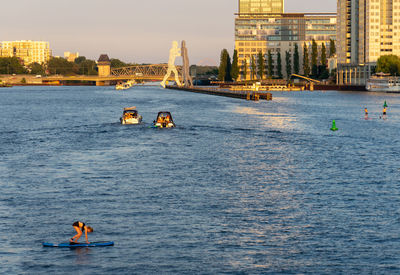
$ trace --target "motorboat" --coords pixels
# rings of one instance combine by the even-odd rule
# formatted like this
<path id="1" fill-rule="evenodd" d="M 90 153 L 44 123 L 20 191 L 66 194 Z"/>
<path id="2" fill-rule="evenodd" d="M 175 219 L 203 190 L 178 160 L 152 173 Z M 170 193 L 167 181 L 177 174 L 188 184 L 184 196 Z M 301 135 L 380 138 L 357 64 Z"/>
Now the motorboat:
<path id="1" fill-rule="evenodd" d="M 400 93 L 400 77 L 389 76 L 391 75 L 389 74 L 382 73 L 378 73 L 373 76 L 367 80 L 366 88 L 368 91 L 379 92 L 396 93 Z"/>
<path id="2" fill-rule="evenodd" d="M 125 90 L 131 88 L 135 83 L 135 81 L 134 80 L 130 80 L 126 82 L 118 82 L 116 85 L 116 90 Z"/>
<path id="3" fill-rule="evenodd" d="M 158 114 L 157 118 L 153 123 L 153 127 L 160 128 L 171 128 L 176 126 L 172 118 L 172 116 L 170 112 L 166 111 L 160 111 Z"/>
<path id="4" fill-rule="evenodd" d="M 127 107 L 129 108 L 124 108 L 123 114 L 121 118 L 120 119 L 121 124 L 140 124 L 142 120 L 142 116 L 138 114 L 138 112 L 136 109 L 136 107 Z"/>

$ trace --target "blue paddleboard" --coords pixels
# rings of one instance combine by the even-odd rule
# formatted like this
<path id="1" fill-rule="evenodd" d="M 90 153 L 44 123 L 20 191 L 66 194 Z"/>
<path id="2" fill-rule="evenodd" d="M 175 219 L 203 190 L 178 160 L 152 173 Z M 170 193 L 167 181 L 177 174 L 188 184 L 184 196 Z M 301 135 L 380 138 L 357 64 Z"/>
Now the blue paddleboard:
<path id="1" fill-rule="evenodd" d="M 92 242 L 88 244 L 86 243 L 62 243 L 58 244 L 48 243 L 44 242 L 43 245 L 45 247 L 53 247 L 68 248 L 87 247 L 96 247 L 113 246 L 114 244 L 114 242 Z"/>

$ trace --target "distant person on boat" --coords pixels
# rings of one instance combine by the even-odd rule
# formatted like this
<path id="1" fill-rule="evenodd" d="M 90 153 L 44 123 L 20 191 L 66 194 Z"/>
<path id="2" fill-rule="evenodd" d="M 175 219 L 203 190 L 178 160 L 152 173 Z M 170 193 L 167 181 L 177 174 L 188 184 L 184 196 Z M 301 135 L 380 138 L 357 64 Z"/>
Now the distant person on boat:
<path id="1" fill-rule="evenodd" d="M 85 235 L 86 243 L 90 244 L 89 243 L 87 234 L 93 232 L 93 228 L 89 226 L 85 225 L 85 223 L 78 221 L 77 221 L 73 223 L 73 228 L 76 230 L 77 234 L 70 239 L 70 242 L 73 243 L 77 243 L 83 232 L 85 232 Z"/>
<path id="2" fill-rule="evenodd" d="M 365 114 L 365 118 L 367 121 L 368 117 L 368 112 L 367 108 L 364 109 Z"/>

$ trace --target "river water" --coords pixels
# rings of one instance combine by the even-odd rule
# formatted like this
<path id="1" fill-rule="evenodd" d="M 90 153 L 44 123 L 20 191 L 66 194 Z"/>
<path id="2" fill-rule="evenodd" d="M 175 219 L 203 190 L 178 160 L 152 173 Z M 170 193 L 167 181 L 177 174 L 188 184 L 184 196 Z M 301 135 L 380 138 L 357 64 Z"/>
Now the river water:
<path id="1" fill-rule="evenodd" d="M 274 93 L 273 101 L 248 102 L 244 100 L 183 92 L 143 86 L 120 92 L 110 87 L 17 87 L 0 89 L 0 272 L 12 274 L 77 274 L 169 274 L 280 273 L 348 274 L 367 273 L 400 273 L 400 165 L 399 160 L 400 96 L 380 93 L 328 92 Z M 72 222 L 82 220 L 95 229 L 89 236 L 90 241 L 110 240 L 116 242 L 114 247 L 78 249 L 42 248 L 42 242 L 66 242 L 74 233 Z M 171 110 L 177 129 L 154 129 L 149 127 L 160 110 Z M 143 125 L 119 125 L 123 107 L 136 106 L 143 117 Z M 389 106 L 387 120 L 379 119 L 385 99 Z M 363 107 L 369 108 L 370 120 L 364 120 Z M 339 131 L 329 131 L 334 118 Z"/>

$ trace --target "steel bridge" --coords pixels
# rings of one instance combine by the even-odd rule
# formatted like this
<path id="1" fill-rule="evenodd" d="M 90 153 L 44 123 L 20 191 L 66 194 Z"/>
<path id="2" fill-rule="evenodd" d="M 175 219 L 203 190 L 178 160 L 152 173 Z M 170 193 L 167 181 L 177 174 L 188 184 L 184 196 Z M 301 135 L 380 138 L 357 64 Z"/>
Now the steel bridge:
<path id="1" fill-rule="evenodd" d="M 110 70 L 110 75 L 106 76 L 84 76 L 80 75 L 76 76 L 62 76 L 60 75 L 45 77 L 41 79 L 45 83 L 51 83 L 58 82 L 58 83 L 71 81 L 96 82 L 96 85 L 110 85 L 110 82 L 134 80 L 138 82 L 149 81 L 162 81 L 167 72 L 168 66 L 167 64 L 156 64 L 152 65 L 136 65 L 119 68 L 115 68 Z M 178 76 L 181 81 L 182 79 L 182 66 L 175 66 L 178 72 Z M 168 79 L 170 82 L 175 80 L 174 74 L 170 74 L 172 75 Z"/>
<path id="2" fill-rule="evenodd" d="M 151 65 L 135 65 L 126 67 L 118 68 L 111 69 L 111 76 L 109 77 L 114 77 L 119 79 L 123 78 L 139 80 L 163 80 L 163 79 L 167 72 L 168 66 L 167 64 L 155 64 Z M 176 66 L 180 80 L 182 77 L 182 66 Z M 169 80 L 174 80 L 174 77 L 173 73 Z"/>

